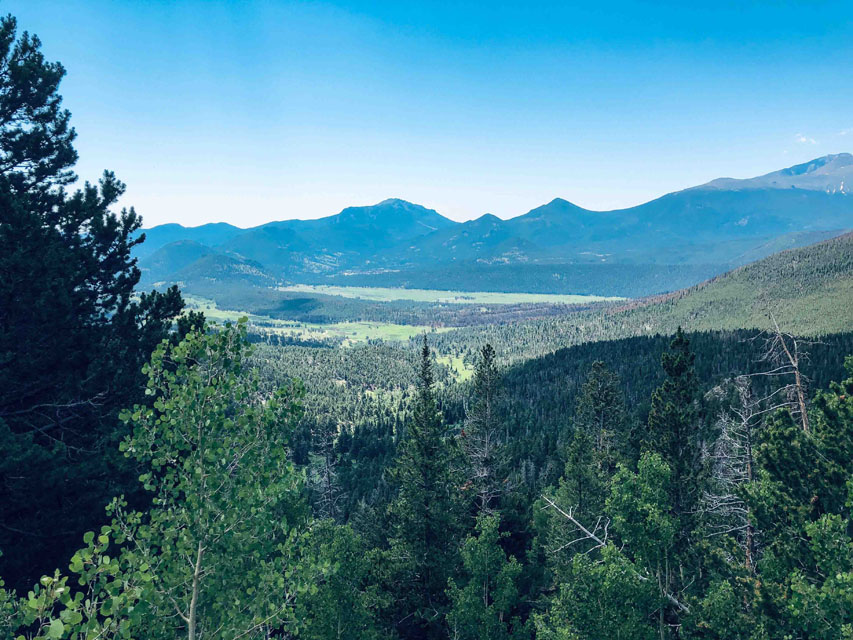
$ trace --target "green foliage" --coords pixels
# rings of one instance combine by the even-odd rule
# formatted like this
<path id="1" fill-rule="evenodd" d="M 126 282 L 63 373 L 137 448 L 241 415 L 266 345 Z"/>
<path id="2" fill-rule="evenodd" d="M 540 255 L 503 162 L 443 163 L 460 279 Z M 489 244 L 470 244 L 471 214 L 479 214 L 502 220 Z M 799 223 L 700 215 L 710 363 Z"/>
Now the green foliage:
<path id="1" fill-rule="evenodd" d="M 517 583 L 522 568 L 514 557 L 507 558 L 500 545 L 499 516 L 483 514 L 478 517 L 476 527 L 477 535 L 468 537 L 464 543 L 461 552 L 466 582 L 461 586 L 452 579 L 447 592 L 452 606 L 446 618 L 450 637 L 459 640 L 508 640 L 529 637 L 529 630 L 514 613 L 519 604 L 520 596 Z"/>
<path id="2" fill-rule="evenodd" d="M 625 421 L 625 407 L 621 381 L 618 376 L 610 371 L 603 361 L 594 361 L 581 390 L 576 409 L 574 422 L 575 428 L 586 431 L 591 437 L 600 459 L 600 464 L 608 470 L 612 470 L 614 460 L 620 453 L 619 449 L 625 450 L 628 444 L 624 431 Z"/>
<path id="3" fill-rule="evenodd" d="M 609 483 L 617 461 L 628 448 L 624 426 L 626 421 L 623 395 L 619 378 L 608 370 L 603 361 L 597 360 L 592 363 L 577 400 L 572 432 L 561 452 L 561 458 L 565 461 L 563 472 L 556 487 L 545 492 L 548 497 L 564 509 L 570 508 L 579 521 L 589 524 L 599 522 L 603 513 L 605 499 L 609 491 Z M 576 530 L 568 526 L 562 515 L 539 500 L 539 508 L 535 510 L 534 522 L 539 544 L 543 546 L 547 567 L 554 572 L 557 582 L 562 581 L 572 566 L 575 554 L 589 551 L 595 541 L 579 539 Z"/>
<path id="4" fill-rule="evenodd" d="M 611 543 L 601 550 L 601 558 L 595 561 L 585 554 L 574 555 L 569 571 L 559 585 L 559 591 L 551 601 L 546 613 L 535 616 L 536 636 L 537 640 L 598 640 L 604 638 L 616 640 L 651 640 L 658 637 L 658 632 L 649 622 L 649 613 L 655 611 L 660 601 L 655 585 L 640 579 L 633 564 Z"/>
<path id="5" fill-rule="evenodd" d="M 122 432 L 116 428 L 118 409 L 140 400 L 144 381 L 139 371 L 157 343 L 166 336 L 183 305 L 178 289 L 133 296 L 140 275 L 130 251 L 143 239 L 135 236 L 141 222 L 134 210 L 112 211 L 125 186 L 107 171 L 97 185 L 87 184 L 71 194 L 62 188 L 77 178 L 70 169 L 78 157 L 72 145 L 75 136 L 68 111 L 62 109 L 58 86 L 65 72 L 60 64 L 46 61 L 37 38 L 26 33 L 17 38 L 15 18 L 0 18 L 0 274 L 0 416 L 3 446 L 13 455 L 0 457 L 0 533 L 0 547 L 15 550 L 0 559 L 0 568 L 14 586 L 21 587 L 69 556 L 83 531 L 95 520 L 109 497 L 133 483 L 131 470 L 113 454 Z M 50 495 L 52 499 L 32 501 L 33 495 Z"/>
<path id="6" fill-rule="evenodd" d="M 373 640 L 384 637 L 379 620 L 379 611 L 390 606 L 386 593 L 379 586 L 388 579 L 386 566 L 377 550 L 369 549 L 362 538 L 348 526 L 337 526 L 329 521 L 320 521 L 313 526 L 307 544 L 307 556 L 321 568 L 317 588 L 302 595 L 296 602 L 294 618 L 299 621 L 299 637 L 309 640 Z"/>
<path id="7" fill-rule="evenodd" d="M 821 336 L 831 333 L 849 331 L 853 324 L 853 305 L 847 304 L 853 295 L 853 234 L 848 234 L 810 246 L 778 253 L 682 291 L 616 305 L 612 307 L 506 324 L 472 327 L 446 333 L 436 339 L 435 347 L 442 352 L 461 351 L 486 342 L 491 343 L 504 359 L 523 359 L 545 355 L 557 349 L 590 341 L 613 340 L 635 336 L 671 335 L 680 326 L 690 331 L 728 331 L 758 328 L 772 331 L 773 325 L 768 314 L 772 310 L 780 324 L 793 334 L 801 336 Z"/>
<path id="8" fill-rule="evenodd" d="M 672 511 L 678 521 L 676 537 L 680 552 L 684 552 L 694 523 L 693 513 L 699 497 L 700 449 L 695 399 L 698 389 L 694 368 L 695 355 L 690 351 L 690 342 L 680 327 L 667 352 L 663 353 L 661 358 L 662 366 L 667 376 L 663 383 L 652 395 L 645 446 L 651 451 L 658 453 L 672 474 L 672 482 L 668 484 Z"/>
<path id="9" fill-rule="evenodd" d="M 751 583 L 732 579 L 721 578 L 709 586 L 705 595 L 696 605 L 697 610 L 686 622 L 686 627 L 683 631 L 684 637 L 718 640 L 770 640 L 764 623 L 754 609 L 745 606 L 745 602 L 750 602 L 753 595 L 748 587 Z"/>
<path id="10" fill-rule="evenodd" d="M 258 377 L 243 370 L 248 349 L 244 323 L 212 332 L 192 332 L 176 345 L 164 339 L 145 368 L 152 405 L 138 405 L 123 414 L 133 430 L 121 445 L 126 455 L 136 460 L 143 471 L 138 480 L 154 495 L 148 512 L 128 510 L 125 500 L 116 498 L 107 510 L 114 516 L 97 537 L 89 531 L 83 538 L 88 546 L 74 555 L 69 566 L 82 588 L 74 592 L 60 574 L 45 578 L 20 604 L 12 626 L 33 637 L 60 638 L 106 637 L 187 638 L 262 638 L 286 624 L 293 624 L 292 609 L 298 594 L 307 592 L 322 564 L 302 555 L 306 514 L 302 491 L 302 476 L 288 459 L 287 440 L 296 408 L 294 390 L 283 390 L 271 398 L 260 392 Z"/>
<path id="11" fill-rule="evenodd" d="M 154 398 L 153 406 L 139 405 L 122 416 L 133 428 L 121 448 L 146 470 L 139 479 L 154 497 L 148 513 L 128 512 L 122 500 L 112 502 L 113 527 L 132 566 L 152 572 L 152 587 L 145 595 L 147 638 L 169 638 L 184 632 L 191 638 L 260 637 L 288 621 L 293 601 L 302 584 L 291 567 L 299 553 L 301 530 L 306 514 L 302 491 L 302 477 L 288 458 L 287 440 L 297 408 L 294 390 L 282 390 L 270 399 L 261 394 L 258 376 L 242 372 L 246 356 L 245 323 L 210 333 L 191 333 L 175 347 L 163 342 L 145 369 L 149 381 L 145 392 Z"/>
<path id="12" fill-rule="evenodd" d="M 71 194 L 74 133 L 58 92 L 63 67 L 44 60 L 37 37 L 17 36 L 14 18 L 0 21 L 0 387 L 0 565 L 14 588 L 71 556 L 68 572 L 51 572 L 20 596 L 0 581 L 0 636 L 26 639 L 237 638 L 390 639 L 524 639 L 620 639 L 853 640 L 853 359 L 846 380 L 814 395 L 806 428 L 785 412 L 754 419 L 758 447 L 749 446 L 749 481 L 726 484 L 723 502 L 741 514 L 731 528 L 709 526 L 702 499 L 726 483 L 705 476 L 720 433 L 710 417 L 731 408 L 726 393 L 701 394 L 736 374 L 757 373 L 754 332 L 676 334 L 657 367 L 657 357 L 674 328 L 766 327 L 768 310 L 798 335 L 851 329 L 851 235 L 771 257 L 685 291 L 645 301 L 569 308 L 528 303 L 511 295 L 506 305 L 443 301 L 419 291 L 420 302 L 348 299 L 314 291 L 269 291 L 283 270 L 305 264 L 305 253 L 280 251 L 288 225 L 249 235 L 222 226 L 197 233 L 230 245 L 229 255 L 189 242 L 151 256 L 149 274 L 180 271 L 198 292 L 252 310 L 261 323 L 253 339 L 269 343 L 250 353 L 246 322 L 211 331 L 200 314 L 186 314 L 178 289 L 137 295 L 140 219 L 133 210 L 113 211 L 125 188 L 111 173 Z M 349 282 L 483 283 L 514 273 L 528 293 L 532 277 L 572 292 L 651 291 L 718 266 L 470 265 L 451 270 L 405 270 L 347 276 Z M 455 225 L 420 207 L 392 201 L 341 216 L 350 237 L 383 254 L 436 224 Z M 284 319 L 303 322 L 383 321 L 383 337 L 404 337 L 427 323 L 441 355 L 437 365 L 425 339 L 420 355 L 376 341 L 345 350 L 358 326 L 340 322 L 337 338 L 309 334 L 313 347 L 279 347 Z M 841 352 L 851 352 L 851 334 L 826 336 L 803 369 L 821 387 L 838 375 Z M 83 536 L 84 547 L 72 555 L 68 544 L 96 522 L 106 496 L 119 495 L 109 506 L 110 524 Z M 564 230 L 577 230 L 560 202 L 540 214 Z M 341 245 L 332 272 L 362 263 L 360 251 Z M 328 220 L 305 223 L 312 243 L 328 244 Z M 299 375 L 309 383 L 301 412 L 299 384 L 278 391 L 281 381 Z M 755 393 L 772 394 L 779 389 L 771 376 L 755 378 Z M 311 522 L 303 467 L 308 467 L 315 515 L 330 518 Z M 241 256 L 258 241 L 265 266 Z M 833 217 L 842 200 L 819 194 Z M 743 528 L 748 527 L 750 563 L 743 562 Z M 465 537 L 477 499 L 476 533 Z M 763 199 L 788 203 L 789 191 Z M 476 369 L 473 381 L 452 374 Z M 381 226 L 369 215 L 389 216 Z"/>
<path id="13" fill-rule="evenodd" d="M 499 418 L 500 404 L 502 400 L 501 376 L 496 365 L 496 355 L 491 345 L 485 344 L 481 351 L 481 356 L 476 365 L 473 381 L 473 398 L 466 413 L 465 423 L 461 435 L 462 448 L 468 459 L 468 481 L 466 485 L 476 497 L 477 509 L 481 512 L 491 512 L 497 500 L 503 492 L 507 478 L 505 441 L 506 437 Z"/>
<path id="14" fill-rule="evenodd" d="M 152 579 L 149 572 L 131 566 L 125 557 L 110 556 L 108 552 L 112 541 L 110 527 L 103 527 L 99 536 L 89 531 L 84 537 L 85 547 L 77 551 L 71 559 L 70 570 L 77 578 L 72 580 L 56 571 L 52 576 L 43 576 L 26 596 L 17 600 L 8 592 L 3 592 L 0 584 L 0 631 L 10 638 L 39 640 L 67 638 L 75 640 L 86 638 L 125 639 L 136 637 L 134 629 L 142 622 L 140 603 Z"/>
<path id="15" fill-rule="evenodd" d="M 780 412 L 767 422 L 757 454 L 761 470 L 759 480 L 745 496 L 755 515 L 756 525 L 765 539 L 757 567 L 762 580 L 757 602 L 761 607 L 766 625 L 772 634 L 780 635 L 796 630 L 809 638 L 841 637 L 853 623 L 850 604 L 853 593 L 853 549 L 850 538 L 850 484 L 853 477 L 853 462 L 849 455 L 853 442 L 853 362 L 847 358 L 848 378 L 817 394 L 810 413 L 810 434 L 786 412 Z"/>
<path id="16" fill-rule="evenodd" d="M 547 496 L 564 509 L 570 509 L 579 521 L 590 524 L 596 522 L 603 512 L 607 479 L 601 471 L 590 435 L 585 431 L 578 430 L 566 448 L 564 472 L 556 487 L 545 492 Z M 569 526 L 564 517 L 553 509 L 547 509 L 544 501 L 539 501 L 535 509 L 534 524 L 538 537 L 538 544 L 542 544 L 546 565 L 555 575 L 557 582 L 563 581 L 571 570 L 575 554 L 589 551 L 594 542 L 582 539 L 575 528 Z"/>
<path id="17" fill-rule="evenodd" d="M 611 493 L 607 501 L 607 511 L 612 517 L 614 530 L 626 545 L 636 564 L 658 574 L 667 570 L 677 532 L 677 522 L 671 513 L 670 493 L 672 481 L 671 471 L 658 453 L 646 453 L 640 459 L 636 473 L 622 465 L 613 479 Z"/>
<path id="18" fill-rule="evenodd" d="M 620 464 L 614 477 L 605 508 L 611 522 L 596 526 L 587 521 L 585 531 L 575 524 L 585 522 L 575 509 L 568 511 L 575 520 L 571 522 L 562 513 L 565 535 L 574 544 L 580 543 L 572 556 L 562 548 L 549 550 L 551 554 L 564 552 L 567 559 L 557 572 L 557 593 L 548 603 L 547 614 L 536 616 L 537 638 L 570 639 L 575 640 L 604 638 L 650 638 L 667 636 L 675 596 L 671 591 L 672 578 L 670 565 L 677 526 L 672 514 L 669 493 L 671 472 L 658 454 L 645 453 L 641 458 L 636 472 Z M 607 539 L 609 534 L 616 537 L 619 548 Z M 552 527 L 559 527 L 556 515 Z"/>
<path id="19" fill-rule="evenodd" d="M 450 438 L 436 403 L 431 353 L 425 338 L 421 352 L 417 397 L 414 402 L 411 421 L 406 424 L 407 432 L 400 445 L 393 472 L 400 491 L 390 507 L 393 531 L 390 543 L 394 555 L 402 560 L 400 567 L 401 598 L 406 616 L 406 632 L 415 637 L 440 637 L 447 602 L 445 588 L 458 562 L 458 545 L 463 505 L 460 479 L 456 462 L 459 456 L 455 442 Z"/>
<path id="20" fill-rule="evenodd" d="M 838 631 L 853 624 L 853 543 L 849 534 L 850 522 L 838 515 L 827 514 L 805 527 L 814 561 L 815 574 L 796 568 L 790 577 L 791 593 L 788 610 L 797 627 L 810 638 L 825 640 L 838 637 Z"/>
<path id="21" fill-rule="evenodd" d="M 75 177 L 70 168 L 78 159 L 72 144 L 76 135 L 70 124 L 70 112 L 61 108 L 61 97 L 56 90 L 66 72 L 61 64 L 48 62 L 44 59 L 39 38 L 26 32 L 17 39 L 17 20 L 10 15 L 0 19 L 0 115 L 0 170 L 7 186 L 19 193 L 36 189 L 42 190 L 72 182 Z"/>

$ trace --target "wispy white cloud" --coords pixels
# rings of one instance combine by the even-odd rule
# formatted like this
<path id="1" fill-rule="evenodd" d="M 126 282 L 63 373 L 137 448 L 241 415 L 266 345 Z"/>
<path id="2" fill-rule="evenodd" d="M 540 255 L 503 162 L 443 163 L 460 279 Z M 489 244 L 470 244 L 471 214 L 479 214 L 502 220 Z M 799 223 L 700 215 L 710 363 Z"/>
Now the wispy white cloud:
<path id="1" fill-rule="evenodd" d="M 853 127 L 849 128 L 847 128 L 840 131 L 839 134 L 841 136 L 846 136 L 852 134 L 853 134 Z"/>
<path id="2" fill-rule="evenodd" d="M 810 144 L 814 145 L 818 142 L 813 138 L 809 137 L 801 133 L 796 133 L 795 138 L 796 142 L 804 144 Z"/>

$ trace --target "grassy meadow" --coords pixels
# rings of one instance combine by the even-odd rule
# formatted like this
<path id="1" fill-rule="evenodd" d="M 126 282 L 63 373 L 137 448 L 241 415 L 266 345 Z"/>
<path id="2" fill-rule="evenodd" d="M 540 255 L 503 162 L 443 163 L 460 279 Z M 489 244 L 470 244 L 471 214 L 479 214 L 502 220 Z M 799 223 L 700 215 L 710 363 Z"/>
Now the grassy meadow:
<path id="1" fill-rule="evenodd" d="M 540 303 L 563 304 L 582 304 L 595 302 L 624 300 L 624 298 L 587 295 L 489 292 L 483 291 L 462 291 L 381 287 L 338 286 L 297 284 L 277 288 L 282 291 L 321 294 L 381 302 L 396 301 L 406 301 L 436 303 L 471 304 L 533 304 Z"/>

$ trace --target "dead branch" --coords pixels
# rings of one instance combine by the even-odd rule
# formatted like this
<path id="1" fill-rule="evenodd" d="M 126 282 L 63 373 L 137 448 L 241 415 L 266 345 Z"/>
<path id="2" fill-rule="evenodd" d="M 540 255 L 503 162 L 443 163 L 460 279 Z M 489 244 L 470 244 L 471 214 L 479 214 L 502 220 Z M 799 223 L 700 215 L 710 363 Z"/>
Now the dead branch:
<path id="1" fill-rule="evenodd" d="M 570 508 L 568 512 L 559 507 L 552 499 L 543 494 L 542 497 L 548 505 L 578 528 L 581 532 L 585 534 L 585 538 L 580 539 L 589 539 L 597 543 L 593 549 L 606 546 L 607 536 L 607 525 L 604 526 L 604 539 L 595 534 L 598 525 L 591 531 L 587 528 L 574 517 Z M 666 591 L 662 591 L 665 598 L 672 604 L 681 611 L 688 614 L 690 610 L 688 606 L 682 603 L 674 596 Z M 637 568 L 632 568 L 632 572 L 637 578 L 643 582 L 650 582 L 650 577 L 643 575 Z M 603 520 L 599 517 L 599 523 Z"/>

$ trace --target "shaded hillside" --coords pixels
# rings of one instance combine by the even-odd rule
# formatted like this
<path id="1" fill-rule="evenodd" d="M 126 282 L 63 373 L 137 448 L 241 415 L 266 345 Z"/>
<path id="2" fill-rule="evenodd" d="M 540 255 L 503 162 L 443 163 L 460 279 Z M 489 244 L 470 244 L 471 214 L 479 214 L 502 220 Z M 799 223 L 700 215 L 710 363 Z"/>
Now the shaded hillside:
<path id="1" fill-rule="evenodd" d="M 151 283 L 174 278 L 183 270 L 195 263 L 197 267 L 205 264 L 202 259 L 217 252 L 210 247 L 193 240 L 179 240 L 158 249 L 139 262 L 143 280 Z"/>
<path id="2" fill-rule="evenodd" d="M 551 354 L 511 366 L 505 372 L 504 378 L 508 399 L 504 415 L 515 431 L 526 425 L 534 425 L 556 439 L 566 426 L 566 417 L 574 413 L 577 397 L 594 361 L 603 361 L 608 369 L 619 375 L 628 405 L 643 423 L 651 394 L 662 382 L 665 376 L 660 364 L 660 356 L 667 348 L 672 338 L 668 335 L 653 335 L 584 344 L 558 350 Z M 761 361 L 764 345 L 754 330 L 692 332 L 688 335 L 695 357 L 696 378 L 703 381 L 703 391 L 707 391 L 726 378 L 765 371 L 768 364 Z M 853 332 L 827 335 L 821 342 L 808 347 L 809 358 L 802 371 L 813 388 L 824 388 L 832 381 L 844 378 L 844 357 L 853 351 Z M 757 394 L 768 393 L 767 379 L 757 378 L 753 382 Z"/>
<path id="3" fill-rule="evenodd" d="M 134 248 L 134 254 L 140 258 L 144 258 L 173 243 L 189 241 L 211 247 L 216 247 L 241 234 L 244 230 L 226 223 L 211 223 L 195 227 L 185 227 L 179 224 L 170 223 L 143 230 L 145 241 Z"/>
<path id="4" fill-rule="evenodd" d="M 275 279 L 258 263 L 241 259 L 227 255 L 210 253 L 180 270 L 174 275 L 178 283 L 192 282 L 198 290 L 207 290 L 218 291 L 274 285 Z"/>
<path id="5" fill-rule="evenodd" d="M 499 264 L 468 263 L 441 268 L 428 268 L 370 274 L 334 275 L 321 279 L 309 277 L 297 278 L 303 282 L 344 286 L 400 287 L 407 288 L 436 289 L 589 295 L 636 298 L 684 288 L 717 275 L 728 268 L 725 263 L 680 265 L 656 264 Z"/>

